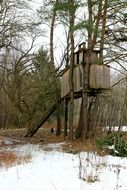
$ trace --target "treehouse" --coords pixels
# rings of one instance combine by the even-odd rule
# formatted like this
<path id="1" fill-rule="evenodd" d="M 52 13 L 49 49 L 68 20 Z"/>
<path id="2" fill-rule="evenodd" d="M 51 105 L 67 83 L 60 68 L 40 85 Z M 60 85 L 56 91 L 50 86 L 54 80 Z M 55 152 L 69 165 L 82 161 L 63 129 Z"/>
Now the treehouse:
<path id="1" fill-rule="evenodd" d="M 89 69 L 88 88 L 89 95 L 93 95 L 95 93 L 110 89 L 110 67 L 107 66 L 103 64 L 99 64 L 99 53 L 101 53 L 97 50 L 93 50 L 91 53 L 90 60 Z M 88 51 L 85 47 L 85 43 L 83 43 L 79 45 L 79 48 L 77 52 L 75 52 L 74 57 L 74 74 L 73 78 L 74 84 L 74 97 L 77 98 L 81 97 L 82 94 L 81 93 L 83 89 L 83 64 L 85 64 L 88 59 Z M 69 97 L 70 88 L 69 87 L 69 77 L 70 69 L 69 67 L 65 69 L 61 77 L 61 98 L 68 97 Z"/>
<path id="2" fill-rule="evenodd" d="M 84 75 L 84 67 L 88 60 L 90 60 L 88 66 L 89 66 L 88 73 L 88 79 L 87 92 L 89 96 L 96 96 L 97 94 L 109 89 L 110 89 L 110 68 L 107 66 L 103 64 L 99 64 L 99 53 L 101 53 L 97 50 L 92 51 L 90 55 L 90 57 L 88 57 L 88 51 L 85 47 L 85 43 L 83 43 L 79 45 L 79 47 L 78 51 L 74 53 L 74 73 L 73 77 L 74 85 L 74 99 L 82 97 L 82 93 L 84 80 L 83 81 Z M 67 134 L 67 129 L 68 121 L 67 123 L 68 117 L 68 99 L 70 99 L 70 90 L 69 83 L 70 73 L 70 69 L 69 67 L 63 70 L 62 72 L 61 79 L 61 100 L 62 100 L 66 99 L 65 104 L 65 128 L 64 126 L 65 132 L 64 130 L 65 137 Z M 47 120 L 50 116 L 57 108 L 57 104 L 55 103 L 46 111 L 42 118 L 38 121 L 34 127 L 29 130 L 25 136 L 25 137 L 29 137 L 33 136 L 36 132 Z M 87 133 L 91 132 L 90 131 L 88 127 L 89 127 L 89 125 L 87 126 L 83 125 L 88 128 L 87 129 Z M 77 127 L 81 126 L 80 118 L 78 118 L 79 120 L 79 126 Z M 80 106 L 81 111 L 82 110 L 82 106 Z M 96 112 L 96 105 L 94 108 Z M 90 110 L 89 108 L 89 112 L 90 114 Z M 94 123 L 93 121 L 93 125 L 94 127 Z M 94 121 L 94 119 L 91 120 Z"/>

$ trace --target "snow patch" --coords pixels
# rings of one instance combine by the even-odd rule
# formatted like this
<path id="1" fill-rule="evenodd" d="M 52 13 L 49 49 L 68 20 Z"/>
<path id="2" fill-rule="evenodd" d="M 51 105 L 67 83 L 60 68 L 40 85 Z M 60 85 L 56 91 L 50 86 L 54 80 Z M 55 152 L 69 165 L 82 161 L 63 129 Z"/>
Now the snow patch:
<path id="1" fill-rule="evenodd" d="M 29 145 L 22 145 L 18 146 L 13 149 L 17 154 L 31 154 L 32 158 L 31 162 L 12 167 L 8 169 L 0 168 L 0 189 L 3 190 L 85 190 L 83 189 L 90 190 L 127 190 L 127 182 L 126 178 L 127 174 L 127 158 L 122 158 L 110 156 L 99 157 L 96 153 L 92 153 L 82 152 L 76 155 L 68 153 L 58 152 L 57 150 L 53 151 L 46 151 L 39 148 L 39 146 L 33 145 L 27 144 Z M 55 148 L 59 147 L 61 144 L 51 144 L 48 146 Z"/>

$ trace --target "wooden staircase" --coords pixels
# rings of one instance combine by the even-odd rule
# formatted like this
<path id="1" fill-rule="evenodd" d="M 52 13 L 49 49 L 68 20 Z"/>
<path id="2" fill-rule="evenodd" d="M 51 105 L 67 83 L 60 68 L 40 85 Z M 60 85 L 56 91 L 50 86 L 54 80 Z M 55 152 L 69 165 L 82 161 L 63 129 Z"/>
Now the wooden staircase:
<path id="1" fill-rule="evenodd" d="M 56 104 L 53 104 L 45 113 L 41 119 L 37 122 L 35 126 L 34 126 L 29 130 L 27 132 L 25 136 L 26 137 L 32 137 L 37 131 L 47 120 L 52 114 L 56 109 L 57 105 L 56 107 Z"/>

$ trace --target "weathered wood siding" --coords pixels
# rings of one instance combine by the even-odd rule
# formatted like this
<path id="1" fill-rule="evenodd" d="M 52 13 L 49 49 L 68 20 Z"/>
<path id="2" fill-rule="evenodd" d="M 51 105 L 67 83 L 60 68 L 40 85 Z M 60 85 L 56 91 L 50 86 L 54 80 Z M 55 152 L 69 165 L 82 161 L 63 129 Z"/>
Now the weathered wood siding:
<path id="1" fill-rule="evenodd" d="M 75 60 L 75 66 L 78 62 L 78 64 L 82 64 L 82 62 L 88 62 L 89 57 L 88 59 L 88 53 L 83 51 L 79 51 L 79 54 L 75 54 L 75 57 L 77 56 L 79 60 L 77 62 L 76 57 Z M 91 55 L 90 60 L 90 64 L 97 64 L 98 62 L 98 54 L 94 52 L 92 52 Z"/>
<path id="2" fill-rule="evenodd" d="M 78 91 L 82 90 L 83 84 L 83 72 L 82 65 L 77 65 L 79 66 L 75 67 L 74 72 L 74 92 L 78 92 Z"/>
<path id="3" fill-rule="evenodd" d="M 109 67 L 105 65 L 100 65 L 94 64 L 90 66 L 90 72 L 89 83 L 89 87 L 92 89 L 109 89 L 110 87 L 110 69 Z"/>
<path id="4" fill-rule="evenodd" d="M 62 75 L 61 80 L 61 96 L 62 98 L 68 94 L 69 94 L 69 69 Z"/>
<path id="5" fill-rule="evenodd" d="M 105 65 L 102 65 L 92 64 L 90 67 L 89 84 L 89 88 L 92 89 L 109 89 L 110 87 L 110 68 Z M 79 65 L 77 65 L 74 70 L 74 92 L 78 92 L 82 90 L 83 86 L 83 69 L 81 64 Z M 69 69 L 62 75 L 61 80 L 61 96 L 62 98 L 68 94 L 69 94 Z"/>

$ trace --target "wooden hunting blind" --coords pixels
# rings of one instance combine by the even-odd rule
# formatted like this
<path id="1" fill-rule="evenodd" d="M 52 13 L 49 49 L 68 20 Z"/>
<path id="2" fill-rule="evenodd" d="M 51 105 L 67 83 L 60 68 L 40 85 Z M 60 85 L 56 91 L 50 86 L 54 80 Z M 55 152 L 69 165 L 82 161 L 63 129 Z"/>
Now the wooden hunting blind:
<path id="1" fill-rule="evenodd" d="M 79 112 L 80 112 L 78 120 L 78 125 L 76 131 L 75 129 L 76 134 L 75 138 L 83 136 L 87 137 L 92 134 L 91 132 L 92 130 L 95 126 L 95 117 L 97 116 L 95 113 L 97 109 L 98 103 L 98 93 L 100 93 L 106 90 L 110 89 L 110 67 L 107 66 L 103 64 L 99 64 L 99 55 L 100 51 L 96 50 L 91 51 L 85 48 L 85 43 L 81 43 L 79 47 L 78 51 L 74 53 L 74 71 L 73 75 L 74 89 L 74 99 L 78 98 L 82 99 Z M 64 133 L 65 137 L 67 135 L 68 117 L 68 103 L 70 99 L 70 88 L 69 84 L 70 76 L 70 68 L 69 66 L 63 70 L 61 76 L 61 100 L 66 100 L 64 101 L 65 105 Z M 25 136 L 26 137 L 31 137 L 44 123 L 56 109 L 58 109 L 58 103 L 61 103 L 62 101 L 55 103 L 47 110 L 43 116 L 32 129 L 30 127 L 30 129 Z M 90 101 L 90 96 L 94 96 L 96 98 L 90 102 Z M 60 121 L 56 120 L 58 121 L 58 127 L 60 127 Z M 86 104 L 83 104 L 83 100 L 86 101 Z M 71 129 L 72 135 L 73 137 L 73 129 L 72 129 Z M 80 101 L 80 99 L 78 99 L 78 104 Z M 61 112 L 57 111 L 57 114 Z M 71 128 L 72 128 L 73 128 L 73 124 L 72 124 Z M 60 128 L 56 128 L 59 130 L 60 130 Z M 86 117 L 83 116 L 86 115 Z"/>
<path id="2" fill-rule="evenodd" d="M 89 80 L 89 92 L 96 91 L 96 92 L 109 89 L 110 87 L 110 67 L 107 66 L 103 64 L 99 64 L 99 51 L 97 50 L 93 50 L 91 53 L 90 59 L 89 72 L 89 77 L 88 82 Z M 83 43 L 79 45 L 79 48 L 77 52 L 75 52 L 74 57 L 74 79 L 73 77 L 74 83 L 74 93 L 80 95 L 83 88 L 83 64 L 85 64 L 88 60 L 88 51 L 85 47 L 85 43 Z M 61 98 L 63 98 L 69 95 L 70 90 L 69 85 L 69 77 L 70 69 L 68 68 L 66 68 L 62 76 L 61 77 Z"/>

